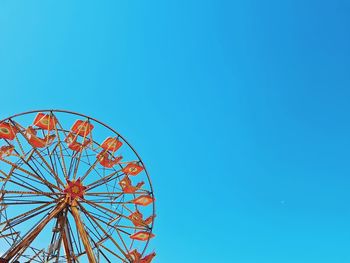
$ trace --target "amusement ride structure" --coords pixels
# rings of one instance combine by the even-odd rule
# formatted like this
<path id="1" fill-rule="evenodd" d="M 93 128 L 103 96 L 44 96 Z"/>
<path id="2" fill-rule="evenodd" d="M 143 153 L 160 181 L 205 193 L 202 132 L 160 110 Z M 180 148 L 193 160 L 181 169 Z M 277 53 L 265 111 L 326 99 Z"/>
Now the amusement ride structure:
<path id="1" fill-rule="evenodd" d="M 0 121 L 0 263 L 9 262 L 75 262 L 103 262 L 150 263 L 155 256 L 155 252 L 149 253 L 147 249 L 150 239 L 155 236 L 152 232 L 155 215 L 154 197 L 151 181 L 144 164 L 134 148 L 117 132 L 105 124 L 86 115 L 60 110 L 41 110 L 18 114 Z"/>

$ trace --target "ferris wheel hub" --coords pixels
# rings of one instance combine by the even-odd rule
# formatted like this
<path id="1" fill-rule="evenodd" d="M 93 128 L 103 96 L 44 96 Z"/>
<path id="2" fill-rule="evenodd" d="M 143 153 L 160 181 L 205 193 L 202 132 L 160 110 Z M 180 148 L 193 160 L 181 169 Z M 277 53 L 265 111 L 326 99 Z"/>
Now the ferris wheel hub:
<path id="1" fill-rule="evenodd" d="M 72 180 L 74 181 L 67 180 L 67 184 L 66 187 L 63 192 L 64 192 L 67 198 L 68 196 L 71 201 L 84 198 L 85 190 L 88 188 L 84 186 L 81 181 L 79 177 L 77 180 Z"/>

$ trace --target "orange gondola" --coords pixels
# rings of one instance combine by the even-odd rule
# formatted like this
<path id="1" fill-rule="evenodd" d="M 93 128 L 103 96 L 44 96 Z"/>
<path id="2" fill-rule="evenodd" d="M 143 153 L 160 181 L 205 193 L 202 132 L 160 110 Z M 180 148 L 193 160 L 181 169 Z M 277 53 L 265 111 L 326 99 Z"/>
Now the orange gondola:
<path id="1" fill-rule="evenodd" d="M 141 172 L 144 168 L 141 166 L 137 164 L 133 163 L 129 163 L 126 167 L 124 167 L 122 171 L 126 174 L 129 175 L 135 176 Z"/>
<path id="2" fill-rule="evenodd" d="M 141 258 L 142 256 L 135 248 L 133 251 L 129 252 L 129 257 L 132 261 L 132 263 L 151 263 L 153 259 L 156 255 L 156 253 L 154 252 L 148 255 L 143 258 Z"/>
<path id="3" fill-rule="evenodd" d="M 91 142 L 89 139 L 85 138 L 84 142 L 82 143 L 77 142 L 77 138 L 78 136 L 71 133 L 65 138 L 65 142 L 66 142 L 68 147 L 72 150 L 78 152 L 82 151 L 82 150 L 88 146 Z"/>
<path id="4" fill-rule="evenodd" d="M 18 131 L 16 127 L 8 123 L 4 122 L 3 122 L 1 123 L 0 124 L 0 138 L 9 140 L 13 140 L 15 137 Z"/>
<path id="5" fill-rule="evenodd" d="M 139 182 L 136 186 L 132 186 L 132 184 L 130 178 L 127 176 L 125 176 L 119 183 L 124 193 L 134 193 L 141 188 L 144 184 L 144 182 Z"/>
<path id="6" fill-rule="evenodd" d="M 37 148 L 43 148 L 49 146 L 53 142 L 56 137 L 56 135 L 47 135 L 43 138 L 39 138 L 37 135 L 37 132 L 33 127 L 29 126 L 26 131 L 25 134 L 25 136 L 30 144 L 34 147 Z"/>
<path id="7" fill-rule="evenodd" d="M 57 123 L 57 119 L 55 117 L 48 114 L 40 113 L 38 113 L 34 121 L 33 125 L 34 125 L 45 130 L 46 130 L 50 131 L 55 129 Z"/>
<path id="8" fill-rule="evenodd" d="M 143 206 L 146 206 L 154 202 L 154 198 L 149 195 L 143 195 L 141 196 L 140 196 L 132 200 L 132 203 Z"/>
<path id="9" fill-rule="evenodd" d="M 14 150 L 14 146 L 10 145 L 11 146 L 4 146 L 0 147 L 0 159 L 2 159 L 4 157 L 10 156 Z"/>
<path id="10" fill-rule="evenodd" d="M 141 259 L 141 255 L 135 248 L 133 251 L 129 252 L 129 257 L 132 261 L 134 263 L 139 263 L 140 259 Z"/>
<path id="11" fill-rule="evenodd" d="M 147 241 L 149 239 L 154 237 L 155 235 L 149 232 L 144 231 L 140 231 L 130 236 L 131 239 L 142 241 Z"/>
<path id="12" fill-rule="evenodd" d="M 97 159 L 98 159 L 100 164 L 105 167 L 108 168 L 112 168 L 112 167 L 120 162 L 123 156 L 115 157 L 113 155 L 106 151 L 102 151 L 97 155 Z"/>
<path id="13" fill-rule="evenodd" d="M 151 263 L 153 259 L 156 255 L 156 253 L 154 252 L 150 254 L 140 260 L 140 263 Z"/>
<path id="14" fill-rule="evenodd" d="M 85 137 L 89 135 L 94 127 L 92 124 L 87 121 L 77 120 L 74 124 L 71 129 L 72 132 L 81 136 Z"/>
<path id="15" fill-rule="evenodd" d="M 151 216 L 149 217 L 145 220 L 143 220 L 143 214 L 138 211 L 136 211 L 131 214 L 130 214 L 128 218 L 132 221 L 135 226 L 143 226 L 151 224 L 153 222 L 154 216 Z"/>
<path id="16" fill-rule="evenodd" d="M 103 148 L 105 150 L 113 152 L 117 151 L 122 145 L 123 143 L 117 139 L 115 138 L 109 137 L 101 144 L 101 148 Z"/>

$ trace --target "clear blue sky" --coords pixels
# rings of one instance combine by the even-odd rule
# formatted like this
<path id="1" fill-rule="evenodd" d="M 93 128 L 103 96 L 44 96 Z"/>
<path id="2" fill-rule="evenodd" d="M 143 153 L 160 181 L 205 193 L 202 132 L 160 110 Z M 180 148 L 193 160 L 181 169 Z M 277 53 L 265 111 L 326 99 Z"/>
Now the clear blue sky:
<path id="1" fill-rule="evenodd" d="M 349 122 L 350 104 L 350 2 L 346 0 L 268 0 L 264 1 L 184 0 L 36 1 L 1 0 L 0 5 L 0 118 L 31 109 L 58 108 L 76 111 L 95 117 L 113 126 L 135 146 L 145 162 L 153 180 L 157 202 L 156 237 L 151 245 L 158 253 L 156 263 L 346 263 L 350 261 L 350 166 L 350 126 Z"/>

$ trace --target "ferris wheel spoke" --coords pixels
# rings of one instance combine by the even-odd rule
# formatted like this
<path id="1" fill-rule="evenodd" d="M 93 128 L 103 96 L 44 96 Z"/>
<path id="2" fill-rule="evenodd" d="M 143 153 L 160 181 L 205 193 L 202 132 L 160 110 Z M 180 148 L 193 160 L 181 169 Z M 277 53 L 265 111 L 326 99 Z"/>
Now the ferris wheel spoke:
<path id="1" fill-rule="evenodd" d="M 6 179 L 8 177 L 8 173 L 7 175 L 4 171 L 0 170 L 0 174 L 3 176 L 0 176 L 0 180 L 2 181 Z"/>
<path id="2" fill-rule="evenodd" d="M 120 218 L 121 217 L 109 218 L 104 218 L 110 221 L 107 222 L 100 219 L 104 217 L 101 217 L 92 212 L 90 212 L 94 217 L 99 219 L 102 222 L 108 226 L 118 231 L 120 231 L 128 235 L 130 235 L 131 234 L 127 232 L 122 230 L 121 228 L 135 230 L 148 230 L 150 229 L 148 225 L 145 223 L 139 223 L 143 226 L 131 226 L 121 225 L 118 223 L 117 223 L 113 225 L 113 223 L 119 220 Z M 133 212 L 129 210 L 130 209 L 127 209 L 131 212 Z"/>
<path id="3" fill-rule="evenodd" d="M 102 251 L 100 247 L 98 249 L 101 254 L 105 260 L 108 260 L 106 261 L 110 263 L 113 262 L 109 260 L 106 254 Z"/>
<path id="4" fill-rule="evenodd" d="M 69 176 L 68 175 L 66 164 L 65 157 L 71 157 L 70 155 L 64 156 L 62 153 L 62 147 L 61 145 L 59 152 L 55 149 L 53 150 L 51 154 L 53 157 L 54 166 L 55 166 L 57 171 L 59 168 L 62 172 L 66 180 L 67 180 Z M 61 144 L 61 142 L 58 143 Z"/>
<path id="5" fill-rule="evenodd" d="M 23 147 L 16 133 L 15 140 L 17 142 L 17 146 L 18 145 L 21 152 L 21 153 L 18 152 L 16 148 L 15 146 L 14 152 L 19 156 L 22 157 L 22 156 L 26 156 L 27 154 L 23 148 Z M 5 140 L 10 147 L 11 143 L 7 140 Z"/>
<path id="6" fill-rule="evenodd" d="M 3 159 L 0 160 L 10 165 L 19 170 L 36 179 L 40 181 L 46 185 L 49 189 L 53 191 L 51 188 L 55 188 L 57 190 L 61 190 L 58 187 L 52 184 L 35 173 L 30 172 L 24 169 L 16 164 L 11 162 L 11 161 Z"/>
<path id="7" fill-rule="evenodd" d="M 104 213 L 99 214 L 91 211 L 89 212 L 96 217 L 100 218 L 104 218 L 106 220 L 111 220 L 115 218 L 115 217 L 112 216 L 108 214 Z"/>
<path id="8" fill-rule="evenodd" d="M 149 229 L 144 227 L 128 226 L 116 224 L 115 227 L 120 228 L 118 229 L 123 228 L 133 230 L 147 230 Z M 131 233 L 125 232 L 123 233 L 129 234 Z"/>
<path id="9" fill-rule="evenodd" d="M 126 193 L 120 191 L 118 192 L 89 192 L 85 193 L 85 196 L 103 196 L 111 198 L 111 196 L 116 195 L 117 195 L 117 199 L 118 198 L 122 195 L 130 194 L 131 195 L 131 193 Z M 144 194 L 149 192 L 147 191 L 143 190 L 145 191 L 140 191 L 133 193 L 132 194 L 136 194 L 134 195 L 140 194 Z M 114 196 L 113 199 L 115 198 Z"/>
<path id="10" fill-rule="evenodd" d="M 95 188 L 110 181 L 116 174 L 117 176 L 113 179 L 116 179 L 122 176 L 124 174 L 117 174 L 122 171 L 120 170 L 116 171 L 115 171 L 106 176 L 103 176 L 103 177 L 99 179 L 94 182 L 87 185 L 88 190 L 90 191 L 90 190 Z"/>
<path id="11" fill-rule="evenodd" d="M 96 158 L 95 157 L 95 161 L 91 164 L 90 158 L 86 148 L 84 150 L 86 154 L 85 155 L 87 159 L 88 163 L 89 167 L 90 166 L 89 168 L 83 176 L 81 177 L 81 181 L 84 181 L 89 174 L 94 170 L 99 176 L 101 176 L 99 172 L 96 170 L 96 166 L 97 166 L 99 162 L 99 158 Z M 98 145 L 97 149 L 98 148 L 101 146 L 96 143 Z M 94 155 L 96 157 L 95 152 Z"/>
<path id="12" fill-rule="evenodd" d="M 89 235 L 89 237 L 95 248 L 95 250 L 96 248 L 98 253 L 97 255 L 97 259 L 99 263 L 99 258 L 100 254 L 109 262 L 111 262 L 105 255 L 98 244 L 98 240 L 97 242 Z M 93 234 L 93 233 L 90 228 L 85 225 L 86 229 L 90 232 L 88 233 L 91 234 Z"/>
<path id="13" fill-rule="evenodd" d="M 122 249 L 112 236 L 107 233 L 107 232 L 97 221 L 83 206 L 82 204 L 78 203 L 79 206 L 85 215 L 91 218 L 91 219 L 96 225 L 105 235 L 109 237 L 109 238 L 112 242 L 125 257 L 127 257 L 127 253 Z"/>
<path id="14" fill-rule="evenodd" d="M 40 200 L 38 201 L 39 197 L 42 198 L 43 198 L 43 196 L 44 195 L 9 195 L 2 198 L 3 203 L 4 202 L 8 201 L 9 202 L 19 202 L 17 203 L 25 202 L 41 202 L 46 203 L 50 201 L 46 200 Z M 48 196 L 44 196 L 45 197 L 47 197 Z"/>
<path id="15" fill-rule="evenodd" d="M 34 191 L 30 192 L 26 191 L 18 191 L 4 190 L 0 190 L 0 193 L 7 196 L 4 197 L 7 198 L 11 198 L 9 199 L 20 198 L 27 198 L 34 197 L 36 201 L 37 200 L 39 199 L 36 197 L 45 197 L 52 198 L 56 199 L 57 197 L 62 196 L 62 193 L 57 193 L 45 192 L 37 191 L 39 192 Z M 56 197 L 51 197 L 54 196 Z M 15 196 L 12 196 L 13 195 Z"/>
<path id="16" fill-rule="evenodd" d="M 91 206 L 103 213 L 102 209 L 103 210 L 104 210 L 105 213 L 106 211 L 117 216 L 130 220 L 129 218 L 122 214 L 110 209 L 98 204 L 99 203 L 92 202 L 87 200 L 83 200 L 79 202 L 82 203 L 86 203 Z"/>
<path id="17" fill-rule="evenodd" d="M 22 171 L 16 171 L 16 170 L 14 167 L 12 174 L 9 178 L 11 178 L 12 181 L 14 178 L 19 181 L 26 184 L 27 186 L 35 188 L 33 184 L 34 183 L 38 186 L 43 186 L 43 182 L 39 180 L 35 179 L 27 174 L 23 173 L 25 174 L 18 173 Z M 54 190 L 49 188 L 53 193 L 54 191 Z M 37 187 L 36 189 L 38 189 Z M 38 191 L 40 191 L 39 189 Z"/>
<path id="18" fill-rule="evenodd" d="M 118 258 L 122 260 L 122 262 L 129 262 L 124 259 L 125 258 L 119 257 L 121 256 L 117 254 L 113 251 L 104 245 L 102 243 L 100 246 L 102 247 L 111 254 Z"/>
<path id="19" fill-rule="evenodd" d="M 117 205 L 128 204 L 132 204 L 131 201 L 119 201 L 119 202 L 111 200 L 108 201 L 103 199 L 104 200 L 90 200 L 84 199 L 86 200 L 82 201 L 83 203 L 86 202 L 90 202 L 96 204 L 104 204 Z"/>
<path id="20" fill-rule="evenodd" d="M 52 212 L 49 213 L 46 218 L 39 223 L 32 231 L 27 234 L 25 238 L 24 238 L 17 244 L 6 253 L 5 258 L 6 260 L 10 260 L 20 253 L 23 253 L 30 245 L 39 234 L 50 221 L 55 217 L 66 207 L 66 203 L 64 202 L 59 202 Z"/>
<path id="21" fill-rule="evenodd" d="M 108 200 L 112 203 L 110 204 L 115 204 L 115 200 L 117 200 L 117 199 L 122 197 L 124 194 L 125 193 L 121 193 L 117 195 L 110 194 L 112 195 L 89 195 L 89 197 L 95 197 L 106 198 L 102 200 Z M 94 202 L 98 201 L 99 200 L 93 199 L 89 199 L 89 201 Z"/>
<path id="22" fill-rule="evenodd" d="M 91 206 L 92 206 L 102 214 L 103 216 L 97 214 L 92 212 L 90 212 L 94 217 L 99 219 L 102 222 L 108 226 L 125 233 L 129 235 L 131 234 L 123 231 L 124 230 L 119 229 L 119 227 L 123 228 L 132 229 L 143 229 L 141 230 L 149 229 L 149 227 L 146 223 L 142 223 L 143 227 L 124 226 L 117 224 L 113 226 L 112 223 L 120 219 L 120 218 L 124 218 L 128 220 L 129 221 L 131 221 L 131 219 L 121 214 L 109 209 L 102 206 L 91 204 L 87 203 Z M 106 211 L 111 213 L 115 215 L 117 215 L 117 217 L 114 217 L 110 216 L 110 215 L 105 213 Z M 125 206 L 123 204 L 123 207 L 131 213 L 133 212 Z M 111 220 L 107 222 L 102 220 L 101 218 L 105 218 L 107 220 Z M 109 215 L 109 218 L 104 217 L 107 215 Z M 116 227 L 117 225 L 118 229 Z"/>
<path id="23" fill-rule="evenodd" d="M 33 165 L 37 168 L 37 172 L 41 174 L 42 177 L 46 180 L 47 180 L 41 171 L 41 169 L 36 165 L 40 165 L 41 168 L 45 170 L 47 174 L 51 175 L 56 182 L 58 188 L 61 184 L 61 186 L 64 187 L 64 185 L 57 173 L 51 165 L 47 162 L 45 158 L 40 151 L 34 148 L 33 148 L 32 152 L 29 156 L 27 160 L 28 162 L 31 161 Z M 47 148 L 46 147 L 43 151 L 46 149 L 48 151 L 50 150 Z M 51 159 L 51 158 L 49 154 L 48 154 L 50 161 Z M 38 158 L 37 158 L 33 155 L 36 154 Z M 41 162 L 39 161 L 40 159 L 41 161 Z"/>
<path id="24" fill-rule="evenodd" d="M 7 219 L 4 223 L 3 221 L 0 225 L 4 225 L 3 229 L 1 231 L 3 232 L 7 230 L 12 229 L 13 227 L 22 223 L 43 213 L 48 211 L 53 208 L 53 206 L 49 207 L 46 207 L 54 203 L 52 202 L 50 203 L 47 203 L 29 211 L 21 214 L 13 218 L 9 219 Z"/>
<path id="25" fill-rule="evenodd" d="M 63 128 L 60 123 L 59 120 L 52 111 L 50 113 L 52 117 L 53 117 L 57 120 L 57 124 L 53 127 L 55 128 L 56 135 L 58 142 L 58 146 L 60 150 L 60 155 L 62 162 L 62 170 L 64 175 L 67 180 L 68 178 L 68 176 L 65 161 L 63 155 L 62 142 L 59 131 L 58 132 L 57 126 L 60 126 L 62 130 Z"/>
<path id="26" fill-rule="evenodd" d="M 28 182 L 23 180 L 15 174 L 13 175 L 12 175 L 11 179 L 10 179 L 7 181 L 16 185 L 35 192 L 37 191 L 38 192 L 42 192 L 41 190 L 34 186 L 29 184 Z M 21 182 L 14 181 L 17 180 Z M 50 198 L 52 198 L 51 196 Z"/>
<path id="27" fill-rule="evenodd" d="M 51 204 L 43 204 L 45 205 L 40 206 L 36 208 L 21 214 L 13 218 L 9 219 L 8 219 L 4 222 L 0 223 L 0 227 L 1 226 L 5 224 L 5 227 L 12 221 L 19 219 L 19 218 L 28 216 L 44 208 L 49 205 Z M 44 211 L 43 211 L 41 212 L 46 212 Z M 4 231 L 4 229 L 1 230 Z M 50 203 L 52 204 L 53 202 Z"/>
<path id="28" fill-rule="evenodd" d="M 62 185 L 60 186 L 64 187 L 64 183 L 62 181 L 59 177 L 57 173 L 51 165 L 46 161 L 44 157 L 40 152 L 41 151 L 36 150 L 35 152 L 46 166 L 47 168 L 35 158 L 33 158 L 33 154 L 30 159 L 37 162 L 43 169 L 47 171 L 48 174 L 52 175 L 52 177 L 56 180 L 57 184 L 57 186 Z M 49 157 L 51 162 L 52 162 L 50 155 L 48 154 Z M 46 148 L 47 150 L 48 152 L 48 148 Z"/>
<path id="29" fill-rule="evenodd" d="M 7 175 L 5 172 L 1 171 L 1 174 L 3 174 L 4 178 L 1 179 L 1 182 L 6 182 L 12 179 L 10 178 L 13 177 L 14 172 L 16 168 L 12 166 L 9 172 L 8 173 Z"/>
<path id="30" fill-rule="evenodd" d="M 77 153 L 78 157 L 75 164 L 73 174 L 73 180 L 77 179 L 76 178 L 80 163 L 82 155 L 82 152 L 84 151 L 81 151 Z"/>
<path id="31" fill-rule="evenodd" d="M 13 235 L 17 236 L 21 233 L 19 232 L 11 232 L 13 233 L 4 234 L 0 234 L 0 239 L 12 236 L 15 236 Z"/>
<path id="32" fill-rule="evenodd" d="M 29 263 L 33 261 L 39 262 L 43 262 L 43 260 L 37 261 L 39 260 L 34 260 L 39 257 L 39 255 L 44 253 L 44 249 L 36 251 L 34 249 L 33 253 L 34 251 L 34 255 L 33 256 L 28 258 L 28 262 L 27 260 L 26 263 Z"/>
<path id="33" fill-rule="evenodd" d="M 34 161 L 33 163 L 32 161 L 33 166 L 36 168 L 36 172 L 41 175 L 41 178 L 46 181 L 49 182 L 49 181 L 45 176 L 41 170 Z M 28 179 L 39 184 L 40 185 L 44 184 L 42 183 L 44 182 L 39 181 L 39 182 L 32 179 L 34 178 L 26 178 Z M 55 192 L 54 188 L 52 186 L 48 186 L 49 189 L 53 192 Z M 46 174 L 50 172 L 46 171 Z M 59 187 L 59 184 L 57 184 L 57 187 Z M 42 167 L 44 170 L 46 169 Z M 43 165 L 38 164 L 41 166 Z"/>
<path id="34" fill-rule="evenodd" d="M 91 220 L 90 218 L 85 216 L 85 217 L 89 222 L 92 227 L 92 229 L 86 224 L 84 224 L 87 231 L 92 242 L 93 242 L 96 248 L 98 244 L 97 243 L 102 241 L 105 240 L 105 236 L 104 238 L 98 231 L 99 230 L 93 227 L 94 225 Z M 93 239 L 94 236 L 96 240 L 97 238 L 97 242 Z"/>
<path id="35" fill-rule="evenodd" d="M 38 165 L 42 167 L 41 168 L 45 170 L 46 172 L 46 174 L 50 174 L 50 173 L 45 166 L 42 165 L 42 163 L 38 162 L 37 161 L 34 157 L 33 159 L 32 156 L 33 154 L 32 153 L 28 159 L 27 158 L 28 163 L 30 160 L 31 164 L 35 167 L 35 170 L 38 175 L 39 173 L 41 178 L 42 177 L 43 179 L 48 181 L 48 180 L 43 173 Z M 34 153 L 34 151 L 32 152 Z M 59 185 L 58 186 L 59 188 Z"/>
<path id="36" fill-rule="evenodd" d="M 34 192 L 16 191 L 2 190 L 0 190 L 0 193 L 13 194 L 18 194 L 35 195 L 43 195 L 47 196 L 56 195 L 61 195 L 62 193 L 43 192 L 39 191 L 38 192 L 34 191 Z"/>
<path id="37" fill-rule="evenodd" d="M 126 174 L 123 173 L 121 174 L 117 175 L 119 176 L 109 178 L 108 180 L 104 182 L 105 185 L 110 187 L 113 188 L 114 192 L 116 188 L 117 189 L 121 191 L 121 188 L 117 187 L 116 186 L 117 180 L 122 176 Z M 113 185 L 108 183 L 112 183 L 114 181 Z M 109 191 L 110 191 L 112 190 L 106 189 Z M 102 184 L 97 185 L 99 186 Z"/>
<path id="38" fill-rule="evenodd" d="M 97 234 L 98 232 L 99 237 L 96 236 L 90 228 L 86 226 L 87 230 L 88 228 L 89 233 L 92 233 L 98 240 L 96 241 L 92 239 L 92 241 L 95 247 L 98 251 L 98 257 L 101 254 L 106 261 L 107 259 L 107 262 L 113 262 L 109 260 L 107 256 L 102 250 L 103 246 L 102 243 L 106 241 L 109 238 L 105 236 L 104 237 L 96 230 Z M 93 225 L 95 224 L 91 223 L 91 219 L 88 217 L 86 217 L 93 227 Z M 119 259 L 119 256 L 118 257 Z"/>
<path id="39" fill-rule="evenodd" d="M 96 211 L 100 212 L 100 214 L 92 211 L 88 211 L 90 212 L 90 214 L 94 215 L 94 216 L 99 218 L 103 218 L 107 220 L 109 220 L 107 224 L 108 225 L 112 222 L 114 222 L 121 219 L 121 216 L 115 216 L 115 215 L 113 216 L 107 213 L 105 212 L 107 211 L 98 208 L 94 206 L 92 206 L 92 207 L 97 210 Z"/>
<path id="40" fill-rule="evenodd" d="M 117 226 L 122 228 L 137 229 L 141 229 L 143 230 L 148 229 L 146 230 L 150 229 L 149 225 L 143 222 L 140 222 L 140 224 L 144 227 L 140 227 L 124 226 L 116 224 L 118 225 Z M 113 222 L 114 222 L 119 219 L 118 217 L 116 218 L 112 218 L 111 221 L 108 222 L 107 225 L 111 226 Z M 127 205 L 122 204 L 122 207 L 126 209 L 126 210 L 132 214 L 134 212 L 126 206 Z M 127 221 L 132 221 L 129 217 L 125 217 L 125 216 L 123 217 L 129 220 Z"/>
<path id="41" fill-rule="evenodd" d="M 56 172 L 54 173 L 58 176 L 58 180 L 57 178 L 55 178 L 56 180 L 57 186 L 61 185 L 64 188 L 65 187 L 63 183 L 60 179 L 59 176 L 59 172 L 57 166 L 56 160 L 54 156 L 53 158 L 52 155 L 47 147 L 46 151 L 47 149 L 47 155 L 49 158 L 52 169 Z M 60 183 L 59 184 L 59 179 L 62 182 Z"/>
<path id="42" fill-rule="evenodd" d="M 31 258 L 27 255 L 23 255 L 23 253 L 27 250 L 22 250 L 24 251 L 20 251 L 13 259 L 13 262 L 18 262 L 18 260 L 22 257 L 28 259 L 29 259 Z M 44 263 L 44 260 L 39 258 L 40 259 L 35 259 L 35 255 L 34 258 L 31 260 L 33 261 L 41 263 Z M 33 253 L 38 253 L 31 247 L 26 248 L 32 250 Z M 39 254 L 42 253 L 42 254 L 44 258 L 45 253 L 43 249 L 42 251 L 38 252 Z M 25 262 L 27 263 L 27 261 Z"/>
<path id="43" fill-rule="evenodd" d="M 2 203 L 2 205 L 8 205 L 6 206 L 13 205 L 33 205 L 40 204 L 44 204 L 47 202 L 40 201 L 34 202 L 36 201 L 25 201 L 21 202 L 10 202 Z"/>
<path id="44" fill-rule="evenodd" d="M 73 180 L 77 179 L 76 178 L 80 163 L 82 158 L 83 150 L 82 148 L 81 150 L 77 152 L 73 155 L 76 160 L 75 159 L 75 163 L 73 173 Z M 88 134 L 84 134 L 83 139 L 84 143 Z M 68 174 L 68 179 L 70 178 L 71 168 Z M 92 138 L 91 136 L 90 141 L 94 142 L 93 141 Z M 87 122 L 89 123 L 90 121 L 88 118 Z M 79 134 L 75 135 L 78 136 L 78 135 Z M 78 157 L 78 158 L 75 157 L 79 156 Z"/>
<path id="45" fill-rule="evenodd" d="M 124 232 L 114 226 L 111 225 L 107 222 L 103 220 L 99 217 L 94 216 L 92 213 L 88 212 L 86 213 L 89 213 L 89 217 L 92 218 L 92 216 L 95 220 L 99 221 L 104 224 L 108 227 L 111 227 L 116 230 L 119 237 L 124 247 L 127 252 L 128 255 L 129 253 L 129 251 L 123 239 L 120 234 L 120 230 L 122 232 Z M 129 235 L 131 234 L 127 233 L 125 233 Z"/>
<path id="46" fill-rule="evenodd" d="M 18 155 L 21 161 L 29 167 L 34 173 L 34 175 L 32 172 L 28 171 L 21 167 L 21 169 L 19 169 L 20 163 L 18 162 L 17 164 L 10 162 L 10 163 L 7 161 L 3 159 L 0 159 L 4 162 L 12 166 L 11 171 L 5 180 L 5 181 L 9 179 L 11 177 L 11 173 L 16 169 L 17 169 L 25 173 L 25 174 L 41 178 L 43 180 L 47 180 L 42 178 L 41 177 L 38 173 L 38 171 L 33 168 L 28 162 L 28 161 L 24 159 L 21 155 L 20 156 L 16 150 L 15 151 Z M 48 186 L 51 191 L 54 192 L 52 188 L 53 187 Z M 32 177 L 31 180 L 33 180 Z M 39 182 L 42 183 L 42 182 L 43 181 Z M 10 146 L 9 142 L 8 143 Z"/>
<path id="47" fill-rule="evenodd" d="M 96 175 L 98 175 L 100 179 L 106 176 L 105 173 L 106 175 L 106 170 L 107 169 L 103 168 L 103 174 L 101 174 L 101 173 L 98 169 L 97 170 L 95 166 L 93 169 L 93 171 L 94 171 Z M 98 186 L 102 184 L 104 184 L 107 182 L 103 181 L 98 185 L 96 186 Z M 111 175 L 110 173 L 109 175 Z"/>
<path id="48" fill-rule="evenodd" d="M 101 249 L 101 243 L 103 243 L 107 238 L 106 236 L 102 236 L 94 226 L 93 222 L 92 221 L 89 217 L 85 216 L 85 217 L 89 222 L 93 229 L 92 229 L 86 225 L 85 226 L 89 233 L 90 234 L 92 234 L 97 240 L 95 241 L 89 234 L 92 243 L 93 243 L 99 254 L 97 255 L 101 254 L 108 262 L 111 262 L 105 254 Z"/>
<path id="49" fill-rule="evenodd" d="M 55 172 L 45 159 L 40 153 L 38 149 L 34 147 L 33 146 L 32 152 L 29 156 L 29 159 L 33 160 L 32 159 L 33 153 L 36 153 L 38 156 L 47 167 L 50 171 L 50 173 L 49 174 L 53 176 L 58 182 L 60 184 L 64 187 L 64 185 Z M 25 135 L 23 132 L 23 130 L 25 130 L 20 124 L 10 119 L 10 122 L 17 128 L 19 132 L 22 136 L 27 142 L 29 144 L 30 144 L 29 139 Z M 28 166 L 30 166 L 28 162 L 21 157 L 21 159 L 23 159 Z M 41 170 L 39 169 L 38 169 L 39 171 Z M 40 177 L 39 174 L 38 176 Z M 46 178 L 45 180 L 47 181 Z"/>
<path id="50" fill-rule="evenodd" d="M 86 173 L 81 177 L 81 181 L 82 181 L 90 174 L 93 169 L 94 171 L 96 166 L 99 162 L 98 158 L 96 158 L 96 159 L 92 165 L 90 167 Z"/>
<path id="51" fill-rule="evenodd" d="M 75 151 L 75 154 L 74 152 L 70 158 L 68 173 L 68 178 L 69 180 L 73 171 L 74 173 L 74 168 L 76 164 L 77 160 L 76 157 L 77 153 Z"/>

